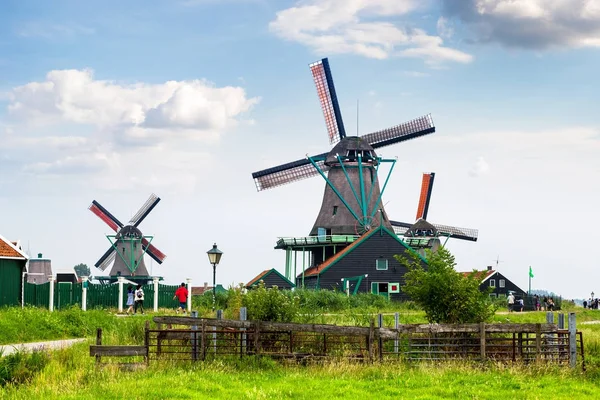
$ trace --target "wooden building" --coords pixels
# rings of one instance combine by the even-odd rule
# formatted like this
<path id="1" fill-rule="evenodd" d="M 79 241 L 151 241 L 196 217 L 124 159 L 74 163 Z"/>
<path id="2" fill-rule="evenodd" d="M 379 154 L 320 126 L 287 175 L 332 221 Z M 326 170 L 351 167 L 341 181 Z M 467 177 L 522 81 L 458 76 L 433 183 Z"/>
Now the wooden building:
<path id="1" fill-rule="evenodd" d="M 381 295 L 394 300 L 408 299 L 408 296 L 402 293 L 400 288 L 404 283 L 404 276 L 407 271 L 406 267 L 396 260 L 395 255 L 415 257 L 426 266 L 425 260 L 412 249 L 393 232 L 384 226 L 380 226 L 366 233 L 343 249 L 316 266 L 309 268 L 297 276 L 295 285 L 309 288 L 348 291 L 352 294 L 368 292 Z"/>
<path id="2" fill-rule="evenodd" d="M 246 284 L 246 289 L 251 289 L 257 287 L 260 282 L 263 281 L 266 288 L 270 288 L 276 286 L 280 289 L 291 289 L 295 287 L 294 283 L 287 279 L 280 273 L 275 269 L 270 269 L 262 272 L 255 277 Z"/>
<path id="3" fill-rule="evenodd" d="M 0 306 L 12 306 L 19 305 L 21 301 L 21 296 L 23 273 L 26 272 L 26 265 L 29 257 L 22 250 L 19 242 L 11 242 L 0 235 Z"/>
<path id="4" fill-rule="evenodd" d="M 492 266 L 488 266 L 486 270 L 482 271 L 478 271 L 462 272 L 463 275 L 467 276 L 474 273 L 479 274 L 481 279 L 480 290 L 485 291 L 492 287 L 490 296 L 495 297 L 506 297 L 510 291 L 517 296 L 525 296 L 526 292 L 519 287 L 505 276 L 498 271 L 492 269 Z"/>

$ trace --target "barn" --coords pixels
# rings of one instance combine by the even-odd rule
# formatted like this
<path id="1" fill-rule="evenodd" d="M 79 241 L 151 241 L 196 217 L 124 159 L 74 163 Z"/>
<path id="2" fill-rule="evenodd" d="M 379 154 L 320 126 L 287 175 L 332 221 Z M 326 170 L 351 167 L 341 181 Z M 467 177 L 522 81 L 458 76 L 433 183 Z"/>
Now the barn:
<path id="1" fill-rule="evenodd" d="M 28 260 L 28 256 L 22 250 L 19 242 L 12 242 L 0 235 L 0 306 L 12 306 L 19 305 L 21 301 L 21 295 L 23 272 L 26 272 L 26 265 Z"/>
<path id="2" fill-rule="evenodd" d="M 294 283 L 293 283 L 285 277 L 275 269 L 270 269 L 262 272 L 255 277 L 246 284 L 246 289 L 251 289 L 257 287 L 262 280 L 266 288 L 270 288 L 276 286 L 280 289 L 291 289 L 295 287 Z"/>
<path id="3" fill-rule="evenodd" d="M 395 255 L 415 257 L 426 267 L 426 260 L 412 249 L 393 232 L 383 225 L 380 226 L 364 234 L 342 250 L 327 259 L 321 264 L 308 268 L 297 276 L 296 285 L 314 289 L 349 290 L 350 294 L 363 293 L 369 293 L 378 294 L 393 300 L 404 300 L 409 297 L 401 292 L 401 287 L 404 283 L 404 276 L 407 271 L 406 267 L 396 260 Z"/>

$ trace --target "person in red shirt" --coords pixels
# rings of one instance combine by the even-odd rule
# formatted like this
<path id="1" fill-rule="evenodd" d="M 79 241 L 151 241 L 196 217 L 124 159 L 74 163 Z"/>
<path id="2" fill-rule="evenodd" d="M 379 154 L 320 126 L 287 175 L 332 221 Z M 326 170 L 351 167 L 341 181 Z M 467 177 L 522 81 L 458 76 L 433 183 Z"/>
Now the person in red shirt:
<path id="1" fill-rule="evenodd" d="M 188 291 L 186 287 L 185 288 L 185 283 L 181 283 L 180 287 L 176 290 L 173 299 L 178 298 L 180 304 L 176 311 L 178 314 L 180 309 L 185 315 L 186 311 L 186 306 L 188 294 Z"/>

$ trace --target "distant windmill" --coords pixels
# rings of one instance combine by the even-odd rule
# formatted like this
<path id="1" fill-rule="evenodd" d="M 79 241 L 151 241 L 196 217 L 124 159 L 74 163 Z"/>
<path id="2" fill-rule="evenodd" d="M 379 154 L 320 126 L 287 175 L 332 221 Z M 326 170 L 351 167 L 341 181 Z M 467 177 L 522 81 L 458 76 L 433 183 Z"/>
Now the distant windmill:
<path id="1" fill-rule="evenodd" d="M 452 226 L 430 223 L 427 219 L 428 211 L 432 192 L 435 173 L 423 173 L 422 183 L 416 217 L 416 222 L 410 223 L 391 221 L 392 226 L 397 234 L 402 235 L 408 238 L 418 238 L 414 240 L 407 239 L 407 242 L 414 247 L 437 249 L 440 245 L 439 236 L 444 236 L 448 238 L 452 238 L 470 241 L 477 241 L 478 233 L 477 229 L 464 228 L 460 228 Z"/>
<path id="2" fill-rule="evenodd" d="M 382 196 L 396 160 L 383 159 L 375 153 L 375 149 L 436 132 L 431 116 L 427 115 L 393 127 L 358 137 L 346 135 L 328 60 L 325 58 L 310 65 L 325 119 L 330 144 L 335 145 L 330 151 L 253 173 L 252 176 L 259 191 L 318 175 L 322 176 L 326 182 L 321 209 L 310 232 L 310 236 L 345 235 L 360 235 L 382 224 L 391 230 L 392 227 L 381 202 Z M 391 167 L 381 190 L 377 171 L 382 163 L 391 163 Z"/>
<path id="3" fill-rule="evenodd" d="M 167 256 L 150 243 L 154 237 L 150 236 L 144 236 L 138 227 L 160 200 L 156 195 L 152 194 L 150 197 L 125 226 L 115 217 L 95 200 L 90 204 L 89 209 L 108 225 L 116 234 L 107 236 L 112 245 L 95 264 L 96 267 L 104 271 L 111 263 L 113 264 L 110 274 L 111 277 L 123 276 L 131 277 L 136 276 L 148 278 L 148 271 L 145 265 L 143 256 L 147 253 L 151 257 L 160 264 L 161 264 Z"/>

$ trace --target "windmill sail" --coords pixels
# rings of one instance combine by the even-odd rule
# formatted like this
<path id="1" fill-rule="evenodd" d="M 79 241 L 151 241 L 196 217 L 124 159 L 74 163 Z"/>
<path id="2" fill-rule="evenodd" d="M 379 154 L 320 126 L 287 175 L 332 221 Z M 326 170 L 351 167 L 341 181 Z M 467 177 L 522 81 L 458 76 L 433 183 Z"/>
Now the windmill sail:
<path id="1" fill-rule="evenodd" d="M 336 144 L 346 136 L 345 130 L 331 72 L 327 58 L 325 58 L 309 65 L 312 73 L 317 90 L 325 120 L 329 137 L 330 144 Z"/>
<path id="2" fill-rule="evenodd" d="M 259 171 L 252 174 L 252 176 L 255 181 L 257 191 L 265 190 L 292 182 L 308 178 L 319 174 L 318 170 L 314 168 L 310 161 L 306 158 Z M 319 161 L 317 164 L 322 170 L 328 170 L 323 161 Z M 324 158 L 328 153 L 324 153 L 312 158 Z"/>
<path id="3" fill-rule="evenodd" d="M 361 136 L 375 149 L 405 141 L 436 132 L 435 131 L 435 127 L 431 115 L 429 114 L 398 125 L 393 127 Z"/>

